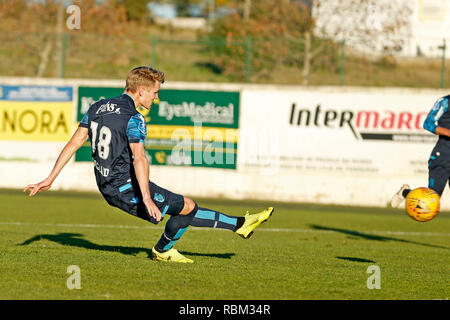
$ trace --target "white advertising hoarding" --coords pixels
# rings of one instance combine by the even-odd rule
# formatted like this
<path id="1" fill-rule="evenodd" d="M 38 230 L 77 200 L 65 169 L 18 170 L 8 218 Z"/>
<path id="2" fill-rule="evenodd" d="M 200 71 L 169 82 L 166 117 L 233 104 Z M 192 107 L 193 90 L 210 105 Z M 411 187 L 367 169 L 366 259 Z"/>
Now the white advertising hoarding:
<path id="1" fill-rule="evenodd" d="M 449 93 L 442 90 L 365 88 L 347 87 L 318 87 L 193 83 L 169 83 L 167 89 L 230 91 L 240 92 L 238 133 L 236 150 L 237 154 L 235 169 L 176 166 L 151 166 L 150 177 L 156 183 L 175 192 L 194 197 L 203 197 L 235 199 L 254 199 L 267 201 L 268 205 L 276 201 L 384 207 L 403 183 L 409 183 L 413 188 L 428 185 L 428 159 L 437 137 L 421 128 L 426 116 L 436 99 Z M 1 151 L 0 187 L 21 188 L 30 183 L 42 180 L 52 168 L 57 156 L 66 142 L 61 141 L 19 141 L 3 139 L 0 143 Z M 82 163 L 70 162 L 55 182 L 53 189 L 97 191 L 91 162 Z M 4 84 L 12 86 L 73 86 L 73 100 L 78 99 L 78 86 L 120 86 L 122 82 L 91 80 L 57 80 L 13 78 L 2 80 Z M 450 210 L 450 191 L 446 187 L 441 203 L 442 208 Z M 72 131 L 76 126 L 76 103 L 74 102 Z M 8 113 L 8 121 L 1 124 L 5 129 L 13 126 Z"/>
<path id="2" fill-rule="evenodd" d="M 313 202 L 370 206 L 385 206 L 394 192 L 404 183 L 409 183 L 411 187 L 428 186 L 427 162 L 437 137 L 423 129 L 423 123 L 430 109 L 440 96 L 434 91 L 421 91 L 396 89 L 327 88 L 283 89 L 275 91 L 269 90 L 244 90 L 242 96 L 241 131 L 238 162 L 241 172 L 252 171 L 262 179 L 270 182 L 272 192 L 280 193 L 273 198 L 286 199 L 288 194 L 291 200 Z M 255 188 L 265 182 L 259 181 L 254 184 Z M 448 207 L 448 201 L 442 204 Z"/>

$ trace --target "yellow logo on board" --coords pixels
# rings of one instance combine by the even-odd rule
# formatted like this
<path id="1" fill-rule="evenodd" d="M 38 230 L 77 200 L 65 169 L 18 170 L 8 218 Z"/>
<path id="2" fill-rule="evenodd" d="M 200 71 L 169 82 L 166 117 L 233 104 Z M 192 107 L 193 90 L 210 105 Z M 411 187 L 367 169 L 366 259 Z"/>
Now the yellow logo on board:
<path id="1" fill-rule="evenodd" d="M 159 162 L 157 163 L 164 164 L 166 160 L 166 153 L 161 151 L 160 152 L 156 152 L 155 155 L 155 159 Z"/>

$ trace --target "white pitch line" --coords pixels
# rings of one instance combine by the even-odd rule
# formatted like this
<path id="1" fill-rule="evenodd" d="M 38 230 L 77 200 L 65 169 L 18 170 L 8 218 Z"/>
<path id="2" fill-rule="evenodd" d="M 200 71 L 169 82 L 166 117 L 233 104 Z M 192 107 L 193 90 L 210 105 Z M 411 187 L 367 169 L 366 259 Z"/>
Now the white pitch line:
<path id="1" fill-rule="evenodd" d="M 21 226 L 37 226 L 58 227 L 81 228 L 102 228 L 125 229 L 163 229 L 163 226 L 143 226 L 121 225 L 90 224 L 69 224 L 47 223 L 10 222 L 0 222 L 0 225 Z M 428 232 L 418 232 L 396 231 L 362 231 L 359 233 L 387 235 L 412 236 L 450 236 L 450 233 Z M 304 229 L 276 228 L 262 228 L 257 230 L 260 232 L 280 232 L 303 233 L 335 233 L 340 231 L 338 230 L 326 230 Z M 222 230 L 220 229 L 192 227 L 193 230 L 200 230 L 204 231 L 217 230 Z M 360 231 L 354 231 L 356 235 Z"/>

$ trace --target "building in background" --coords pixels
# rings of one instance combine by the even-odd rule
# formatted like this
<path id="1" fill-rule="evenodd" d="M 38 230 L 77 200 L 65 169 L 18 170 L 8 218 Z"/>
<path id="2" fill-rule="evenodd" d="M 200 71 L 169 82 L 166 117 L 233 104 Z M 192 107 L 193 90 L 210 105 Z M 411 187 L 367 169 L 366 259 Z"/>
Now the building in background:
<path id="1" fill-rule="evenodd" d="M 442 56 L 442 47 L 445 38 L 450 44 L 450 0 L 399 0 L 395 1 L 385 0 L 371 0 L 367 1 L 353 0 L 315 0 L 312 9 L 312 13 L 316 20 L 316 35 L 331 37 L 336 41 L 344 41 L 348 45 L 368 53 L 387 53 L 396 55 L 413 57 L 417 56 L 438 57 Z M 446 56 L 450 57 L 450 50 L 446 50 Z"/>
<path id="2" fill-rule="evenodd" d="M 208 28 L 207 20 L 212 21 L 217 18 L 236 12 L 236 10 L 228 6 L 215 6 L 215 0 L 204 0 L 197 3 L 189 3 L 184 7 L 176 0 L 172 1 L 153 1 L 148 3 L 147 7 L 155 23 L 163 25 L 170 25 L 177 28 L 196 29 L 204 29 Z"/>
<path id="3" fill-rule="evenodd" d="M 412 22 L 411 27 L 411 36 L 409 40 L 409 45 L 406 50 L 405 55 L 413 55 L 438 56 L 442 54 L 442 50 L 440 47 L 443 43 L 443 39 L 446 39 L 447 46 L 450 42 L 450 0 L 414 0 L 414 11 L 411 17 Z M 450 50 L 446 50 L 446 56 L 450 58 Z"/>

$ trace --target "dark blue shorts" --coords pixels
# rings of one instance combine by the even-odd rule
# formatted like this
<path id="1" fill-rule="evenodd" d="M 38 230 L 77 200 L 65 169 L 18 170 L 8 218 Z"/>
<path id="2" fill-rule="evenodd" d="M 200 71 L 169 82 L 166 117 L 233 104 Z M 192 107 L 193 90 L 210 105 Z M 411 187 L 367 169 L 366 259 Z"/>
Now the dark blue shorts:
<path id="1" fill-rule="evenodd" d="M 439 151 L 439 149 L 434 149 L 431 154 L 429 160 L 428 164 L 429 178 L 428 187 L 437 192 L 441 196 L 444 190 L 446 185 L 449 181 L 450 175 L 450 154 L 444 153 Z"/>
<path id="2" fill-rule="evenodd" d="M 118 208 L 132 215 L 156 224 L 158 223 L 154 218 L 149 215 L 145 206 L 143 203 L 139 187 L 136 182 L 131 182 L 121 186 L 116 194 L 112 195 L 104 194 L 102 193 L 105 199 L 110 205 Z M 149 184 L 151 196 L 155 204 L 162 213 L 162 219 L 166 214 L 171 215 L 178 215 L 184 207 L 184 198 L 182 195 L 174 193 L 157 185 L 149 180 Z"/>

